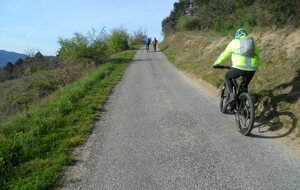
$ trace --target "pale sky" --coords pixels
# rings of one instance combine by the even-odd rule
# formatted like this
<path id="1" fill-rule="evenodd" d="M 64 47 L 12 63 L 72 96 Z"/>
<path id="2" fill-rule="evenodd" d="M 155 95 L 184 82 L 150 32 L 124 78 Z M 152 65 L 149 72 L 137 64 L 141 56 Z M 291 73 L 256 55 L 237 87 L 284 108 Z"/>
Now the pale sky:
<path id="1" fill-rule="evenodd" d="M 0 49 L 21 53 L 25 53 L 25 49 L 36 49 L 45 55 L 55 55 L 59 47 L 57 41 L 59 37 L 68 38 L 72 37 L 74 32 L 79 32 L 85 34 L 94 27 L 99 32 L 104 26 L 109 34 L 111 29 L 116 28 L 121 26 L 126 29 L 130 33 L 139 29 L 146 30 L 150 37 L 157 37 L 160 42 L 162 40 L 161 29 L 161 23 L 164 18 L 168 16 L 173 8 L 173 4 L 178 0 L 150 0 L 148 1 L 140 0 L 66 0 L 0 0 Z"/>

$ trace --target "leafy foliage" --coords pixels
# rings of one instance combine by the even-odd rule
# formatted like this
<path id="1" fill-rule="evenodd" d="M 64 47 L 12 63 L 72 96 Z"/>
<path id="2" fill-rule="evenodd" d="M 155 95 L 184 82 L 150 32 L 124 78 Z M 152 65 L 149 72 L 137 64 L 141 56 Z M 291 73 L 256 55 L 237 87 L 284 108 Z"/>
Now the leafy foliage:
<path id="1" fill-rule="evenodd" d="M 144 39 L 147 38 L 147 35 L 145 31 L 142 31 L 142 29 L 138 29 L 140 30 L 135 31 L 131 37 L 130 36 L 129 45 L 131 47 L 138 46 L 144 44 Z"/>
<path id="2" fill-rule="evenodd" d="M 128 42 L 129 38 L 129 36 L 125 29 L 121 28 L 117 28 L 117 29 L 112 30 L 111 35 L 108 40 L 108 44 L 110 52 L 112 53 L 116 53 L 121 51 L 126 50 L 129 48 Z"/>
<path id="3" fill-rule="evenodd" d="M 199 17 L 197 16 L 191 16 L 185 15 L 180 17 L 177 24 L 177 28 L 180 30 L 196 30 L 201 28 L 199 24 L 201 22 Z"/>
<path id="4" fill-rule="evenodd" d="M 281 26 L 287 24 L 291 24 L 297 27 L 300 26 L 300 11 L 296 11 L 300 9 L 300 1 L 296 0 L 288 0 L 284 1 L 280 0 L 181 0 L 178 2 L 174 3 L 174 8 L 168 17 L 163 20 L 162 24 L 164 36 L 179 30 L 202 30 L 213 29 L 218 32 L 224 32 L 230 30 L 235 30 L 242 27 L 247 29 L 251 29 L 256 26 L 274 26 L 272 25 Z"/>
<path id="5" fill-rule="evenodd" d="M 35 56 L 25 58 L 23 61 L 23 59 L 19 59 L 14 63 L 16 64 L 9 63 L 4 67 L 0 69 L 0 82 L 5 82 L 3 81 L 10 80 L 20 78 L 24 76 L 30 76 L 37 72 L 45 71 L 55 69 L 59 67 L 59 63 L 58 65 L 59 60 L 57 56 L 44 56 L 39 52 L 37 52 Z"/>
<path id="6" fill-rule="evenodd" d="M 9 120 L 15 115 L 25 111 L 31 106 L 36 104 L 41 101 L 46 97 L 54 92 L 58 89 L 88 74 L 98 66 L 108 60 L 114 51 L 110 50 L 114 47 L 116 51 L 128 48 L 129 40 L 133 41 L 131 45 L 137 47 L 145 33 L 138 31 L 129 39 L 129 36 L 123 28 L 113 30 L 111 34 L 107 34 L 103 28 L 99 33 L 95 29 L 91 29 L 86 35 L 79 33 L 74 33 L 74 36 L 68 39 L 59 38 L 58 42 L 61 46 L 57 56 L 45 56 L 40 52 L 33 49 L 26 50 L 30 56 L 23 60 L 21 59 L 17 60 L 15 64 L 9 63 L 4 67 L 0 69 L 0 122 L 4 122 Z M 124 46 L 113 46 L 112 44 L 120 44 Z"/>
<path id="7" fill-rule="evenodd" d="M 107 35 L 104 29 L 98 34 L 94 28 L 86 35 L 76 32 L 71 39 L 65 39 L 59 38 L 58 42 L 61 46 L 61 47 L 58 53 L 63 63 L 66 64 L 72 65 L 80 63 L 86 64 L 93 63 L 99 64 L 108 58 L 108 54 Z"/>
<path id="8" fill-rule="evenodd" d="M 96 61 L 96 57 L 100 56 L 100 57 L 105 55 L 106 46 L 106 42 L 102 41 L 101 37 L 94 39 L 90 39 L 82 34 L 76 32 L 72 38 L 70 39 L 65 39 L 59 38 L 58 44 L 59 43 L 61 47 L 58 53 L 63 63 L 73 65 L 77 63 L 82 63 L 86 64 L 93 61 Z M 98 52 L 100 55 L 95 54 Z"/>
<path id="9" fill-rule="evenodd" d="M 4 125 L 0 124 L 0 186 L 2 190 L 11 189 L 49 189 L 58 186 L 61 175 L 62 167 L 72 161 L 68 154 L 71 148 L 84 140 L 87 132 L 91 129 L 93 120 L 97 117 L 97 113 L 102 107 L 113 86 L 118 82 L 136 51 L 131 50 L 117 55 L 107 62 L 98 67 L 90 74 L 62 88 L 48 98 L 39 106 L 31 107 L 26 115 L 17 117 Z M 54 86 L 36 81 L 41 88 L 47 89 Z"/>

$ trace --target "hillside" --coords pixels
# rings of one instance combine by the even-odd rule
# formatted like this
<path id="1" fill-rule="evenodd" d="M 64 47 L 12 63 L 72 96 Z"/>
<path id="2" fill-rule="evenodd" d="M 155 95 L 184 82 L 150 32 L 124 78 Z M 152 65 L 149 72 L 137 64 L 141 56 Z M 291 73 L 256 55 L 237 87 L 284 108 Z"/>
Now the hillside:
<path id="1" fill-rule="evenodd" d="M 266 130 L 278 131 L 284 128 L 286 132 L 281 135 L 287 135 L 294 131 L 299 131 L 300 126 L 298 121 L 300 117 L 300 29 L 293 30 L 287 26 L 287 28 L 275 30 L 269 29 L 259 30 L 251 32 L 250 35 L 256 39 L 260 50 L 261 61 L 260 69 L 256 74 L 250 85 L 251 93 L 255 99 L 257 112 L 256 119 L 261 127 L 267 127 Z M 232 38 L 232 35 L 228 36 L 220 36 L 212 32 L 178 32 L 167 37 L 160 47 L 165 53 L 171 62 L 180 69 L 186 72 L 190 73 L 199 78 L 201 78 L 218 87 L 223 83 L 225 71 L 215 70 L 211 67 L 214 62 L 225 48 Z M 230 58 L 225 64 L 230 65 Z"/>
<path id="2" fill-rule="evenodd" d="M 23 59 L 28 56 L 27 55 L 14 52 L 9 52 L 4 50 L 0 50 L 0 67 L 4 66 L 9 62 L 16 63 L 14 62 L 21 58 L 22 59 Z"/>
<path id="3" fill-rule="evenodd" d="M 243 28 L 249 30 L 259 27 L 269 27 L 280 28 L 287 25 L 292 26 L 296 28 L 300 26 L 300 11 L 299 13 L 300 4 L 300 0 L 242 0 L 209 0 L 211 1 L 203 0 L 180 0 L 174 4 L 174 7 L 169 16 L 162 21 L 162 29 L 165 36 L 175 32 L 186 30 L 192 31 L 197 30 L 205 31 L 212 30 L 222 34 L 226 34 L 230 31 L 234 31 L 239 28 Z"/>

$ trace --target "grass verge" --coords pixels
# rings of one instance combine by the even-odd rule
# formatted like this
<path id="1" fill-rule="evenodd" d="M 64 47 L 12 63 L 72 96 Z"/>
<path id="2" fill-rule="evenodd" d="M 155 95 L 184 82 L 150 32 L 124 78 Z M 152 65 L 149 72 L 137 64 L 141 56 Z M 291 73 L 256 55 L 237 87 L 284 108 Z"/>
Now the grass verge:
<path id="1" fill-rule="evenodd" d="M 72 162 L 68 154 L 72 147 L 84 141 L 88 132 L 92 129 L 92 124 L 105 102 L 111 90 L 118 82 L 122 76 L 136 51 L 130 50 L 118 54 L 106 63 L 100 66 L 93 72 L 85 77 L 79 79 L 73 83 L 62 88 L 50 96 L 38 106 L 30 108 L 26 116 L 20 116 L 15 118 L 4 126 L 0 126 L 0 189 L 6 190 L 7 189 L 51 189 L 57 187 L 61 182 L 61 173 L 63 166 Z"/>

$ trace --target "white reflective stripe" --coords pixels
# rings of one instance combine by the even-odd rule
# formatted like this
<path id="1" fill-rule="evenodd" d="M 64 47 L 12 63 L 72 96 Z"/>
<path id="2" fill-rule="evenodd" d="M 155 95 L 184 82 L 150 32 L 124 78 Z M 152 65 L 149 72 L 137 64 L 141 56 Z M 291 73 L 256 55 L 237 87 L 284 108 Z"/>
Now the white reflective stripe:
<path id="1" fill-rule="evenodd" d="M 250 65 L 240 66 L 242 65 L 236 65 L 235 67 L 243 69 L 252 70 L 257 70 L 257 67 L 254 67 Z"/>
<path id="2" fill-rule="evenodd" d="M 247 66 L 251 66 L 252 62 L 252 59 L 248 57 L 244 57 L 246 58 L 246 64 Z"/>

